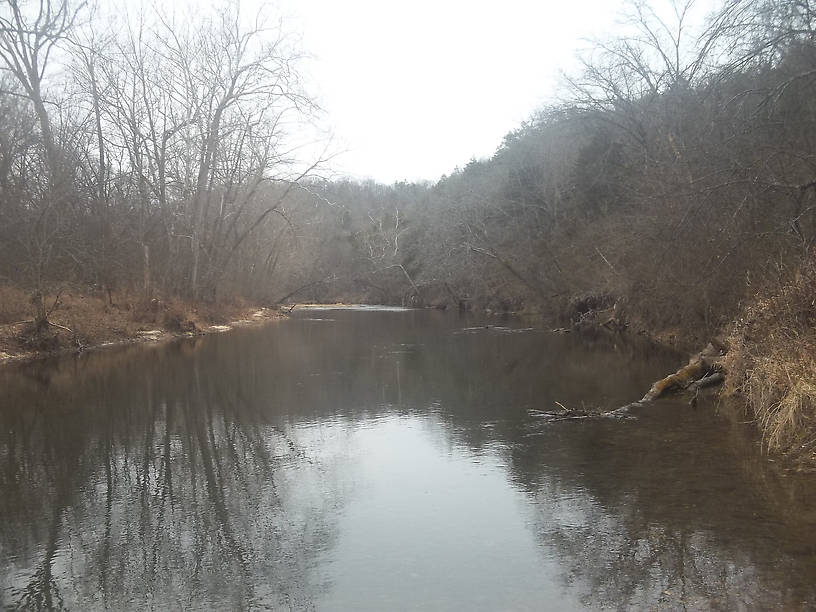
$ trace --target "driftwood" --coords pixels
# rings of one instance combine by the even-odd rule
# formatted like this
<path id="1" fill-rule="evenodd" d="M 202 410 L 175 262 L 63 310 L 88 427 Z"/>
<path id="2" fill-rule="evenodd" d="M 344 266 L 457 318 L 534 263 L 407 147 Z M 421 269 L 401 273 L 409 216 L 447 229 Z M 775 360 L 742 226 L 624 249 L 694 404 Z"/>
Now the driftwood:
<path id="1" fill-rule="evenodd" d="M 69 333 L 74 334 L 73 330 L 65 326 L 55 323 L 51 321 L 46 321 L 48 325 L 68 332 Z"/>
<path id="2" fill-rule="evenodd" d="M 72 334 L 75 332 L 68 327 L 58 324 L 46 319 L 43 323 L 46 325 L 56 328 L 61 329 Z M 32 325 L 37 323 L 35 319 L 30 319 L 8 324 L 9 328 L 10 327 L 26 324 Z"/>
<path id="3" fill-rule="evenodd" d="M 571 410 L 559 402 L 555 402 L 561 409 L 558 413 L 531 409 L 529 412 L 535 416 L 544 418 L 549 422 L 595 418 L 626 418 L 629 410 L 646 406 L 663 396 L 675 391 L 686 391 L 694 394 L 689 403 L 695 408 L 700 389 L 720 384 L 724 381 L 720 360 L 726 349 L 723 345 L 710 343 L 705 349 L 691 358 L 688 364 L 672 374 L 654 383 L 641 400 L 625 405 L 613 410 L 598 412 Z"/>

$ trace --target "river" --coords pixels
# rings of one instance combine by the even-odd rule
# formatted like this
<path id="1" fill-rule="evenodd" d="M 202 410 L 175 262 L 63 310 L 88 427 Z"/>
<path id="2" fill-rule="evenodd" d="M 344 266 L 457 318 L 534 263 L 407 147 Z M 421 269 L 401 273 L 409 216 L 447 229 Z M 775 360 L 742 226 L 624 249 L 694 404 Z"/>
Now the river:
<path id="1" fill-rule="evenodd" d="M 816 503 L 812 476 L 780 475 L 758 451 L 749 429 L 706 399 L 694 411 L 683 398 L 659 401 L 627 418 L 548 422 L 539 413 L 562 406 L 613 408 L 639 398 L 654 380 L 682 365 L 684 357 L 627 337 L 556 334 L 517 322 L 486 321 L 415 309 L 297 310 L 289 320 L 171 343 L 100 351 L 0 369 L 0 609 L 580 610 L 585 609 L 807 609 L 816 606 Z"/>

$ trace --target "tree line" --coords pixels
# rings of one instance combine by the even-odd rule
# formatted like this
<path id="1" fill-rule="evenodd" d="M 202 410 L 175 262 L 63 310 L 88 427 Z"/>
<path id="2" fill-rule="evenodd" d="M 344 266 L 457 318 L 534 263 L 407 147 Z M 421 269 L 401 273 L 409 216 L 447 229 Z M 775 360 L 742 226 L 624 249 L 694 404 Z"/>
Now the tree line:
<path id="1" fill-rule="evenodd" d="M 816 9 L 808 0 L 726 0 L 703 22 L 695 18 L 695 0 L 630 1 L 620 33 L 585 52 L 580 72 L 566 76 L 563 99 L 542 109 L 506 137 L 492 158 L 472 161 L 436 182 L 393 184 L 314 178 L 315 160 L 303 162 L 291 135 L 318 110 L 300 84 L 297 46 L 280 22 L 242 14 L 237 4 L 191 16 L 143 9 L 110 22 L 86 4 L 49 0 L 36 4 L 3 0 L 0 25 L 0 276 L 30 289 L 38 318 L 45 316 L 42 294 L 67 281 L 143 297 L 178 296 L 207 301 L 236 295 L 270 303 L 292 300 L 352 300 L 514 311 L 534 309 L 579 318 L 604 309 L 659 329 L 716 331 L 735 316 L 747 296 L 795 270 L 811 251 L 816 209 Z"/>
<path id="2" fill-rule="evenodd" d="M 229 272 L 255 263 L 260 254 L 241 251 L 249 236 L 276 216 L 285 218 L 285 199 L 319 160 L 304 162 L 292 137 L 298 127 L 311 120 L 317 107 L 301 87 L 298 65 L 300 54 L 295 40 L 275 15 L 242 13 L 237 2 L 211 9 L 168 10 L 126 5 L 118 16 L 107 16 L 85 2 L 4 0 L 0 11 L 0 275 L 31 290 L 38 322 L 46 318 L 42 295 L 65 281 L 112 292 L 126 290 L 149 300 L 156 295 L 178 295 L 194 299 L 215 299 Z"/>

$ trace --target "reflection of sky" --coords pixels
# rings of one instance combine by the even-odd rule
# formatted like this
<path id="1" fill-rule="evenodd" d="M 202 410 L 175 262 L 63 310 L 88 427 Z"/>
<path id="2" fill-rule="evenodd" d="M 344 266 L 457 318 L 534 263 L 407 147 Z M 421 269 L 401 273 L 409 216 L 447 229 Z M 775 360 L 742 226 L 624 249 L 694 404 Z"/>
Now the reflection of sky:
<path id="1" fill-rule="evenodd" d="M 350 470 L 345 473 L 351 491 L 338 522 L 338 541 L 324 557 L 326 578 L 331 586 L 319 605 L 329 609 L 433 609 L 468 610 L 523 609 L 538 602 L 564 611 L 576 606 L 562 595 L 557 563 L 544 559 L 530 535 L 524 495 L 509 484 L 501 458 L 488 454 L 476 457 L 461 447 L 444 444 L 438 422 L 432 417 L 390 416 L 363 422 L 351 429 L 335 421 L 335 426 L 310 426 L 298 431 L 298 441 L 320 454 L 327 453 L 334 459 L 344 447 Z"/>
<path id="2" fill-rule="evenodd" d="M 799 602 L 795 590 L 785 593 L 785 569 L 758 571 L 751 551 L 765 547 L 770 556 L 780 552 L 762 537 L 744 549 L 723 536 L 722 529 L 691 518 L 687 509 L 679 508 L 677 517 L 668 515 L 658 500 L 656 511 L 640 495 L 653 484 L 647 468 L 642 483 L 621 481 L 617 498 L 602 500 L 584 484 L 592 465 L 575 461 L 573 473 L 564 475 L 562 465 L 538 465 L 535 483 L 518 483 L 511 460 L 513 446 L 494 439 L 476 449 L 460 442 L 461 431 L 452 430 L 438 404 L 432 404 L 424 415 L 420 410 L 399 414 L 396 406 L 383 405 L 377 414 L 355 419 L 344 417 L 294 424 L 291 434 L 318 464 L 334 466 L 335 490 L 343 490 L 343 504 L 336 521 L 337 539 L 320 557 L 316 573 L 324 587 L 316 602 L 321 610 L 415 610 L 578 609 L 605 607 L 665 608 L 752 605 Z M 572 444 L 578 444 L 583 426 L 568 424 L 552 436 L 573 435 Z M 593 468 L 615 488 L 615 467 L 598 463 Z M 702 500 L 685 499 L 704 516 L 711 514 Z M 661 410 L 654 418 L 661 421 L 669 412 Z M 683 482 L 663 483 L 685 490 Z M 710 491 L 718 496 L 716 481 Z"/>

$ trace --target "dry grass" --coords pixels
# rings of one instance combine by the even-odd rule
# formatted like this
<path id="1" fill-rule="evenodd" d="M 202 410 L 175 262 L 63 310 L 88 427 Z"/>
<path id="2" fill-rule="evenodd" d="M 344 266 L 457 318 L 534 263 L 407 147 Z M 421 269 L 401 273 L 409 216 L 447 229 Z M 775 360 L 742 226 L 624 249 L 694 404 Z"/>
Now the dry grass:
<path id="1" fill-rule="evenodd" d="M 777 290 L 771 297 L 756 300 L 735 323 L 729 335 L 730 350 L 726 358 L 725 365 L 729 373 L 727 392 L 743 394 L 761 432 L 764 446 L 768 451 L 787 455 L 793 458 L 816 461 L 816 262 L 811 258 L 789 282 Z"/>
<path id="2" fill-rule="evenodd" d="M 209 304 L 194 304 L 180 300 L 146 300 L 123 294 L 115 294 L 111 305 L 105 295 L 84 291 L 80 288 L 69 288 L 56 295 L 44 296 L 50 311 L 49 320 L 56 325 L 43 330 L 34 330 L 30 322 L 33 317 L 33 308 L 27 292 L 16 287 L 0 286 L 0 359 L 9 356 L 24 356 L 33 353 L 49 353 L 64 349 L 97 346 L 104 343 L 128 341 L 140 337 L 139 331 L 162 330 L 171 335 L 198 332 L 212 325 L 240 319 L 250 318 L 257 307 L 239 300 Z"/>

